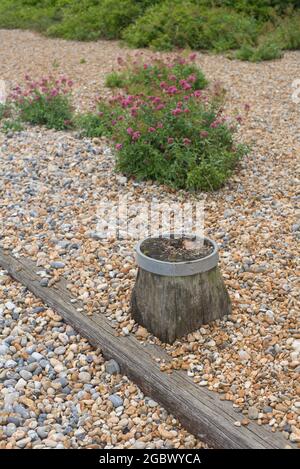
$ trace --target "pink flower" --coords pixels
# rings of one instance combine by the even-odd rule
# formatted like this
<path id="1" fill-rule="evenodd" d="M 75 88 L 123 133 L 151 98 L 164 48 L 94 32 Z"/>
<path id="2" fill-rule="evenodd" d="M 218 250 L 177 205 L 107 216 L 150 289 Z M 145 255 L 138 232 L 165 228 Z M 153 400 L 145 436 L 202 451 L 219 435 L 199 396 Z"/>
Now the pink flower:
<path id="1" fill-rule="evenodd" d="M 184 138 L 183 141 L 184 145 L 188 145 L 191 144 L 191 140 L 187 138 Z"/>
<path id="2" fill-rule="evenodd" d="M 133 131 L 132 138 L 133 141 L 137 141 L 140 137 L 141 135 L 139 131 L 135 131 L 134 133 Z"/>
<path id="3" fill-rule="evenodd" d="M 201 97 L 202 95 L 202 91 L 200 90 L 195 90 L 194 95 L 196 97 Z"/>
<path id="4" fill-rule="evenodd" d="M 130 105 L 131 101 L 129 98 L 125 98 L 121 100 L 121 104 L 123 108 L 128 107 Z"/>
<path id="5" fill-rule="evenodd" d="M 176 92 L 178 91 L 176 86 L 172 86 L 167 89 L 167 93 L 171 95 L 174 94 L 178 93 Z"/>
<path id="6" fill-rule="evenodd" d="M 68 84 L 69 87 L 72 87 L 73 85 L 73 81 L 72 80 L 68 80 L 67 84 Z"/>
<path id="7" fill-rule="evenodd" d="M 207 138 L 209 134 L 208 133 L 207 131 L 200 131 L 200 136 L 203 138 Z"/>
<path id="8" fill-rule="evenodd" d="M 169 137 L 167 141 L 168 141 L 168 144 L 172 144 L 174 142 L 174 138 L 170 137 Z"/>
<path id="9" fill-rule="evenodd" d="M 157 125 L 157 129 L 158 128 L 162 129 L 163 127 L 163 125 L 160 121 Z"/>
<path id="10" fill-rule="evenodd" d="M 173 116 L 177 116 L 177 115 L 181 114 L 182 110 L 179 108 L 175 108 L 177 109 L 173 109 L 171 112 Z"/>
<path id="11" fill-rule="evenodd" d="M 130 112 L 133 117 L 135 117 L 137 115 L 138 107 L 134 106 L 135 107 L 132 107 Z"/>
<path id="12" fill-rule="evenodd" d="M 168 79 L 171 81 L 176 81 L 177 79 L 176 75 L 172 74 L 168 76 Z"/>
<path id="13" fill-rule="evenodd" d="M 123 145 L 121 144 L 116 144 L 115 148 L 116 148 L 117 151 L 120 151 L 122 149 Z"/>
<path id="14" fill-rule="evenodd" d="M 196 76 L 193 74 L 192 74 L 188 76 L 187 79 L 188 82 L 193 83 L 196 81 Z"/>
<path id="15" fill-rule="evenodd" d="M 132 128 L 130 126 L 128 129 L 127 127 L 127 132 L 129 135 L 133 135 L 134 132 Z"/>
<path id="16" fill-rule="evenodd" d="M 242 118 L 239 114 L 236 118 L 237 122 L 240 123 L 242 122 Z"/>
<path id="17" fill-rule="evenodd" d="M 148 64 L 144 64 L 143 67 L 145 70 L 148 69 L 149 65 L 148 67 Z"/>
<path id="18" fill-rule="evenodd" d="M 181 80 L 181 85 L 184 90 L 188 90 L 191 89 L 191 85 L 186 81 L 185 80 Z"/>
<path id="19" fill-rule="evenodd" d="M 194 61 L 196 59 L 197 55 L 196 53 L 192 53 L 192 55 L 191 53 L 189 57 L 190 61 Z"/>
<path id="20" fill-rule="evenodd" d="M 58 90 L 55 88 L 51 90 L 50 94 L 52 97 L 56 97 L 58 94 Z"/>
<path id="21" fill-rule="evenodd" d="M 220 121 L 216 120 L 215 121 L 211 123 L 210 127 L 213 128 L 217 128 L 219 126 L 219 122 Z"/>
<path id="22" fill-rule="evenodd" d="M 153 127 L 149 127 L 148 130 L 148 132 L 152 133 L 156 131 L 157 130 Z"/>
<path id="23" fill-rule="evenodd" d="M 164 104 L 159 104 L 156 108 L 157 111 L 161 110 L 165 108 Z"/>
<path id="24" fill-rule="evenodd" d="M 159 88 L 165 89 L 167 87 L 167 83 L 164 81 L 162 81 L 159 86 L 161 87 Z"/>

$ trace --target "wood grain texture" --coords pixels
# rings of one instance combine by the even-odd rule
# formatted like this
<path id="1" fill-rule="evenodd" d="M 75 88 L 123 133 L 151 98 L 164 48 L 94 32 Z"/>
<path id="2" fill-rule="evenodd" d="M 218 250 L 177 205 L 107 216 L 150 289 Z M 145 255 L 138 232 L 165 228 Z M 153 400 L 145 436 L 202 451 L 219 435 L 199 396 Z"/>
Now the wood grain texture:
<path id="1" fill-rule="evenodd" d="M 280 434 L 274 434 L 267 428 L 259 426 L 251 422 L 248 427 L 235 427 L 234 422 L 242 417 L 236 413 L 231 404 L 220 400 L 217 394 L 202 388 L 195 384 L 184 371 L 174 371 L 171 375 L 161 372 L 155 358 L 164 358 L 167 362 L 170 358 L 161 347 L 141 343 L 132 335 L 125 337 L 119 337 L 103 315 L 95 313 L 91 318 L 76 309 L 82 307 L 79 301 L 74 305 L 71 301 L 71 297 L 63 281 L 49 288 L 40 286 L 40 278 L 36 273 L 39 269 L 31 260 L 24 258 L 17 259 L 8 252 L 0 249 L 0 266 L 35 295 L 62 316 L 64 320 L 95 346 L 100 347 L 105 358 L 113 358 L 119 363 L 122 372 L 135 382 L 146 395 L 153 398 L 179 419 L 186 429 L 213 447 L 228 449 L 252 449 L 256 448 L 269 449 L 284 448 L 286 441 Z"/>
<path id="2" fill-rule="evenodd" d="M 162 341 L 167 343 L 171 343 L 185 335 L 196 330 L 201 326 L 231 313 L 231 303 L 220 270 L 216 267 L 208 271 L 188 276 L 168 276 L 158 275 L 139 268 L 135 286 L 133 290 L 131 302 L 131 313 L 136 322 L 142 325 Z"/>

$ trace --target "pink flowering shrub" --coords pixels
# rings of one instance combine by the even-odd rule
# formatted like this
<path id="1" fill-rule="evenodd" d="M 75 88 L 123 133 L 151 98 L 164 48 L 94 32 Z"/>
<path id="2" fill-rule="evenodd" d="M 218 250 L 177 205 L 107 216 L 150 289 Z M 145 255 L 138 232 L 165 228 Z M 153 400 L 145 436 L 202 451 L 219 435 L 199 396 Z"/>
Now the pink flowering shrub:
<path id="1" fill-rule="evenodd" d="M 154 55 L 147 61 L 143 53 L 140 52 L 135 55 L 134 59 L 126 58 L 128 60 L 118 59 L 118 70 L 113 72 L 106 77 L 106 85 L 111 88 L 124 88 L 128 94 L 144 93 L 149 94 L 160 92 L 162 83 L 168 83 L 170 88 L 172 85 L 174 90 L 180 86 L 185 86 L 187 90 L 204 89 L 207 85 L 207 81 L 201 69 L 195 65 L 196 54 L 191 54 L 186 58 L 182 56 L 160 58 Z"/>
<path id="2" fill-rule="evenodd" d="M 111 99 L 109 103 L 101 102 L 98 108 L 102 109 L 99 119 L 103 133 L 113 140 L 116 153 L 116 164 L 119 171 L 129 176 L 133 176 L 140 180 L 149 179 L 180 189 L 199 190 L 215 190 L 222 186 L 230 175 L 236 164 L 246 151 L 245 147 L 234 142 L 234 133 L 240 122 L 240 116 L 232 119 L 225 115 L 222 108 L 218 92 L 210 96 L 198 90 L 187 92 L 183 86 L 174 93 L 166 86 L 164 96 L 119 95 Z"/>
<path id="3" fill-rule="evenodd" d="M 24 86 L 16 86 L 13 90 L 8 99 L 6 106 L 15 117 L 21 121 L 36 125 L 44 125 L 48 128 L 53 128 L 57 130 L 65 129 L 70 127 L 72 123 L 73 113 L 71 102 L 71 90 L 74 82 L 63 76 L 58 78 L 51 77 L 44 77 L 38 81 L 31 79 L 27 74 Z"/>

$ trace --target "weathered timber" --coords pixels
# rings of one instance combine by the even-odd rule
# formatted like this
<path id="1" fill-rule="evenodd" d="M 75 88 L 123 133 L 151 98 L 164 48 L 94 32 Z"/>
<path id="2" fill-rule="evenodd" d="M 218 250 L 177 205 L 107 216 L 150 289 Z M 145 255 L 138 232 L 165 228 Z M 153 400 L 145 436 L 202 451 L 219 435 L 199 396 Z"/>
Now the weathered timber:
<path id="1" fill-rule="evenodd" d="M 8 252 L 0 249 L 0 266 L 7 271 L 15 279 L 27 287 L 30 291 L 58 313 L 75 329 L 93 345 L 100 348 L 106 358 L 113 358 L 119 363 L 121 370 L 141 388 L 144 393 L 157 401 L 181 421 L 185 428 L 214 448 L 235 449 L 270 449 L 285 448 L 286 440 L 279 434 L 272 433 L 269 428 L 261 427 L 252 422 L 246 427 L 234 427 L 234 422 L 241 419 L 241 415 L 235 411 L 230 403 L 220 400 L 217 394 L 200 387 L 191 380 L 184 371 L 174 371 L 170 375 L 160 371 L 155 359 L 160 358 L 169 361 L 170 357 L 159 347 L 149 344 L 142 345 L 133 335 L 125 337 L 117 336 L 115 331 L 103 315 L 96 313 L 91 317 L 78 310 L 82 306 L 79 301 L 74 305 L 71 301 L 72 297 L 66 288 L 64 280 L 49 288 L 40 286 L 40 277 L 35 273 L 39 270 L 34 262 L 26 258 L 17 259 Z"/>
<path id="2" fill-rule="evenodd" d="M 138 243 L 136 247 L 136 261 L 139 269 L 131 300 L 131 311 L 133 318 L 164 342 L 172 343 L 177 339 L 199 328 L 202 324 L 206 324 L 231 313 L 231 302 L 218 266 L 218 246 L 212 239 L 195 236 L 173 237 L 169 234 L 158 237 L 148 238 Z M 187 241 L 189 248 L 185 248 Z"/>
<path id="3" fill-rule="evenodd" d="M 139 268 L 137 277 L 131 300 L 131 313 L 136 322 L 144 326 L 163 342 L 172 343 L 178 338 L 196 330 L 201 326 L 231 313 L 231 303 L 218 266 L 208 271 L 186 276 L 174 276 L 158 275 Z"/>

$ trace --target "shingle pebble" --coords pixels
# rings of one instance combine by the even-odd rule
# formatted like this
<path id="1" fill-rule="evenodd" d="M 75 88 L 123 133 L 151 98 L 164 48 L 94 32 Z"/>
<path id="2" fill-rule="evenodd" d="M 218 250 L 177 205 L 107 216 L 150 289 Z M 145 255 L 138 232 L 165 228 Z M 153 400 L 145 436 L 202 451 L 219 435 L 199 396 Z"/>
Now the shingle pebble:
<path id="1" fill-rule="evenodd" d="M 130 294 L 135 280 L 136 268 L 133 256 L 134 240 L 102 240 L 97 225 L 99 203 L 103 200 L 111 201 L 128 194 L 131 208 L 135 209 L 140 201 L 150 202 L 154 199 L 171 205 L 179 200 L 190 202 L 192 196 L 184 191 L 177 192 L 150 182 L 132 181 L 114 173 L 114 152 L 100 139 L 77 139 L 75 134 L 28 127 L 20 133 L 0 134 L 1 219 L 5 220 L 1 235 L 1 246 L 35 259 L 42 283 L 46 287 L 64 276 L 71 294 L 82 299 L 85 313 L 101 312 L 107 316 L 118 334 L 135 334 L 138 340 L 155 342 L 167 351 L 172 362 L 160 364 L 163 371 L 184 368 L 196 382 L 217 393 L 246 415 L 251 407 L 258 409 L 258 422 L 266 426 L 275 419 L 272 430 L 286 431 L 296 442 L 300 424 L 297 403 L 299 399 L 300 342 L 296 269 L 299 233 L 297 179 L 299 140 L 299 108 L 291 100 L 291 83 L 300 73 L 299 51 L 290 51 L 279 61 L 254 64 L 229 60 L 224 57 L 199 54 L 199 63 L 209 79 L 218 78 L 228 90 L 226 109 L 231 114 L 249 102 L 250 112 L 238 135 L 239 141 L 254 142 L 253 151 L 244 159 L 222 190 L 205 196 L 205 233 L 220 242 L 220 265 L 233 305 L 232 315 L 202 328 L 170 346 L 162 344 L 133 322 L 129 314 Z M 46 421 L 56 396 L 66 404 L 70 398 L 78 405 L 78 392 L 96 418 L 107 422 L 112 403 L 107 397 L 117 392 L 123 400 L 123 406 L 113 408 L 113 418 L 127 418 L 132 429 L 138 409 L 145 407 L 145 415 L 151 416 L 149 448 L 165 444 L 157 435 L 154 420 L 167 420 L 172 428 L 171 416 L 163 416 L 161 408 L 147 406 L 136 390 L 130 393 L 131 386 L 121 374 L 106 374 L 101 354 L 92 349 L 73 331 L 68 330 L 58 316 L 19 287 L 12 286 L 4 271 L 0 279 L 0 328 L 5 331 L 5 340 L 0 347 L 1 361 L 8 354 L 18 365 L 0 370 L 1 386 L 15 386 L 20 379 L 19 371 L 35 361 L 40 364 L 42 385 L 32 408 L 44 399 L 51 401 L 36 412 L 40 423 Z M 0 41 L 8 46 L 0 52 L 2 79 L 20 81 L 28 71 L 42 76 L 53 55 L 61 57 L 61 73 L 67 71 L 77 83 L 74 97 L 78 108 L 88 109 L 94 102 L 94 93 L 110 94 L 102 85 L 104 75 L 122 51 L 115 42 L 80 43 L 75 44 L 40 37 L 28 32 L 0 31 Z M 73 429 L 61 444 L 76 447 L 88 446 L 91 440 L 112 447 L 129 447 L 133 444 L 115 430 L 104 434 L 95 426 L 95 435 L 78 442 L 72 439 L 77 417 L 67 406 L 64 414 Z M 12 412 L 13 401 L 23 397 L 22 385 L 18 393 L 4 397 L 4 407 Z M 187 447 L 190 435 L 181 430 L 179 440 L 172 444 Z M 78 66 L 78 51 L 89 58 L 89 67 Z M 69 384 L 60 388 L 54 381 L 66 372 Z M 33 417 L 31 407 L 23 407 L 21 419 Z M 90 373 L 91 381 L 83 382 L 78 378 L 81 372 Z M 62 345 L 67 348 L 62 355 L 56 355 L 54 350 Z M 26 395 L 31 393 L 31 379 L 24 388 Z M 36 348 L 31 354 L 25 350 L 35 341 Z M 62 332 L 71 341 L 65 343 L 58 338 Z M 64 264 L 63 268 L 52 268 L 55 261 Z M 287 424 L 291 426 L 291 432 L 283 430 Z M 191 447 L 201 444 L 191 439 Z M 204 194 L 193 194 L 197 201 Z M 49 362 L 52 358 L 58 360 L 54 366 Z M 4 308 L 9 301 L 15 307 Z M 46 308 L 38 313 L 33 308 Z M 44 333 L 42 341 L 36 338 Z"/>

